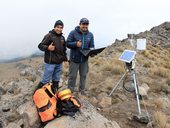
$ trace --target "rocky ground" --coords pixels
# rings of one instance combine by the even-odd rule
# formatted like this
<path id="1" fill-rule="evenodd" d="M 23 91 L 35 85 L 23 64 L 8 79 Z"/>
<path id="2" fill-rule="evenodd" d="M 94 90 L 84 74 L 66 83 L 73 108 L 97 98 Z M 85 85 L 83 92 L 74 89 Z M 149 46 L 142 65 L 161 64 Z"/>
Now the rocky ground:
<path id="1" fill-rule="evenodd" d="M 169 113 L 170 105 L 170 51 L 169 47 L 170 33 L 170 22 L 166 22 L 158 26 L 153 28 L 149 31 L 145 31 L 134 36 L 137 38 L 146 38 L 148 42 L 147 46 L 147 50 L 138 52 L 136 60 L 137 61 L 136 70 L 138 78 L 138 82 L 140 87 L 140 94 L 144 97 L 141 101 L 142 110 L 144 111 L 146 107 L 151 118 L 149 124 L 142 124 L 137 122 L 132 118 L 134 114 L 137 114 L 137 106 L 134 94 L 126 91 L 122 88 L 122 82 L 110 98 L 108 96 L 115 84 L 124 72 L 124 64 L 118 60 L 120 55 L 124 49 L 132 49 L 127 39 L 121 40 L 116 40 L 115 43 L 108 47 L 100 54 L 94 57 L 89 59 L 89 66 L 90 68 L 87 81 L 87 89 L 86 96 L 81 97 L 82 99 L 90 102 L 94 106 L 95 112 L 103 115 L 97 117 L 106 118 L 103 120 L 111 120 L 112 122 L 116 121 L 121 128 L 144 128 L 148 127 L 155 128 L 170 128 L 170 111 Z M 0 127 L 11 128 L 28 128 L 30 127 L 39 128 L 39 120 L 35 109 L 36 109 L 32 101 L 32 95 L 35 87 L 40 80 L 43 70 L 43 57 L 35 57 L 16 62 L 0 64 Z M 67 84 L 68 72 L 68 68 L 63 68 L 60 84 L 65 88 Z M 58 122 L 53 120 L 53 124 L 48 124 L 50 128 Z M 85 108 L 83 112 L 87 112 Z M 78 114 L 77 117 L 81 117 Z"/>
<path id="2" fill-rule="evenodd" d="M 0 64 L 0 66 L 1 72 L 5 72 L 6 73 L 2 74 L 0 86 L 0 121 L 0 128 L 30 128 L 35 127 L 33 128 L 38 128 L 40 127 L 40 123 L 36 108 L 33 102 L 32 97 L 35 88 L 39 81 L 43 71 L 43 57 L 35 57 L 37 58 L 32 58 L 30 59 L 12 63 L 8 64 Z M 53 126 L 67 128 L 75 128 L 76 124 L 77 128 L 81 126 L 88 128 L 89 127 L 94 128 L 97 126 L 99 126 L 103 128 L 119 128 L 119 126 L 115 121 L 111 121 L 99 114 L 99 113 L 95 108 L 95 107 L 90 104 L 91 103 L 87 101 L 86 97 L 79 97 L 83 106 L 80 112 L 76 114 L 75 118 L 70 117 L 66 117 L 58 118 L 55 120 L 49 123 L 48 124 L 45 128 L 50 128 Z M 64 85 L 63 88 L 66 88 L 66 79 L 67 79 L 62 73 L 61 83 L 60 81 L 60 86 Z M 13 72 L 8 72 L 10 71 L 15 71 Z M 100 123 L 97 122 L 100 120 Z"/>
<path id="3" fill-rule="evenodd" d="M 4 127 L 7 126 L 7 128 L 17 127 L 18 128 L 20 126 L 26 128 L 24 127 L 33 126 L 38 127 L 38 125 L 36 126 L 38 119 L 37 113 L 35 113 L 36 109 L 32 101 L 32 95 L 35 87 L 39 80 L 42 73 L 42 63 L 41 65 L 42 58 L 34 58 L 32 59 L 24 60 L 22 61 L 4 64 L 0 64 L 0 71 L 1 69 L 0 78 L 0 127 Z M 29 122 L 27 122 L 28 120 L 29 118 Z"/>
<path id="4" fill-rule="evenodd" d="M 81 103 L 83 103 L 83 107 L 79 110 L 81 111 L 79 113 L 78 111 L 74 117 L 75 118 L 68 116 L 66 117 L 64 116 L 58 119 L 56 119 L 47 124 L 45 128 L 59 127 L 60 128 L 81 128 L 79 127 L 88 128 L 120 128 L 118 124 L 114 121 L 111 121 L 99 114 L 94 106 L 91 105 L 88 101 L 83 98 L 80 98 Z"/>

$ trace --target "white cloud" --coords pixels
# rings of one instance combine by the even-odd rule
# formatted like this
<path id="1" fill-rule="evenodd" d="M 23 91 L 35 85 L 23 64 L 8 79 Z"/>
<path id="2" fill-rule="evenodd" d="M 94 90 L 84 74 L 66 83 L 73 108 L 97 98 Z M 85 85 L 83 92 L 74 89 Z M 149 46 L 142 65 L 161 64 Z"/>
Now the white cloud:
<path id="1" fill-rule="evenodd" d="M 169 12 L 170 12 L 170 0 L 99 0 L 88 0 L 84 1 L 80 0 L 23 0 L 17 0 L 13 1 L 9 0 L 0 0 L 0 16 L 1 20 L 0 25 L 0 46 L 0 51 L 3 51 L 3 59 L 15 56 L 19 56 L 23 55 L 30 54 L 37 49 L 37 44 L 41 41 L 43 37 L 49 30 L 53 28 L 54 22 L 58 19 L 62 19 L 65 24 L 64 32 L 66 37 L 71 30 L 79 23 L 80 18 L 85 17 L 89 18 L 90 22 L 90 29 L 94 34 L 97 47 L 105 46 L 111 44 L 116 38 L 121 39 L 126 38 L 127 33 L 137 33 L 149 29 L 154 26 L 170 20 Z"/>

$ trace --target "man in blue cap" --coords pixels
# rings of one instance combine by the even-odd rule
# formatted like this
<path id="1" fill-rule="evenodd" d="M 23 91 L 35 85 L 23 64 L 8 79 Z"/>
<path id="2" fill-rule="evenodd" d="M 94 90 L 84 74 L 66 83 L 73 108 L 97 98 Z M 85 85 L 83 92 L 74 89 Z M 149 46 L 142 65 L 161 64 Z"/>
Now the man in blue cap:
<path id="1" fill-rule="evenodd" d="M 79 92 L 80 90 L 81 94 L 85 94 L 85 90 L 86 78 L 88 71 L 88 57 L 85 56 L 79 51 L 84 50 L 88 50 L 92 48 L 94 48 L 94 38 L 92 33 L 88 30 L 89 25 L 89 21 L 87 18 L 83 18 L 80 20 L 79 27 L 78 25 L 75 29 L 71 31 L 67 39 L 67 47 L 71 50 L 70 53 L 70 61 L 69 72 L 68 87 L 73 91 L 75 91 L 75 87 L 77 75 L 78 70 L 79 72 L 80 78 L 79 87 Z"/>

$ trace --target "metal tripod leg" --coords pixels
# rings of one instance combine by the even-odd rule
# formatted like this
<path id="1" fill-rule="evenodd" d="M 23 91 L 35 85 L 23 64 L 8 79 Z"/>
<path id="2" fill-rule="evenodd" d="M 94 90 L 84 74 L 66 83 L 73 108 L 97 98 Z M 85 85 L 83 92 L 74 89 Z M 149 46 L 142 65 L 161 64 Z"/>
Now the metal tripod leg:
<path id="1" fill-rule="evenodd" d="M 114 87 L 111 92 L 108 96 L 111 96 L 112 94 L 118 86 L 123 79 L 126 75 L 128 71 L 126 71 L 123 75 L 118 82 Z"/>
<path id="2" fill-rule="evenodd" d="M 141 115 L 141 111 L 139 99 L 139 91 L 137 85 L 136 79 L 136 75 L 134 71 L 133 74 L 133 78 L 135 87 L 135 91 L 137 100 L 138 109 L 139 115 Z"/>

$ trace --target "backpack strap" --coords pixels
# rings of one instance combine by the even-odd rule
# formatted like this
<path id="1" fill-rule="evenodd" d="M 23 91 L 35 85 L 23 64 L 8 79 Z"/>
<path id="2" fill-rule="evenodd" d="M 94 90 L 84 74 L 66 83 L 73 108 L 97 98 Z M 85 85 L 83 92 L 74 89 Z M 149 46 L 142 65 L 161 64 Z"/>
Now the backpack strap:
<path id="1" fill-rule="evenodd" d="M 43 86 L 43 88 L 49 97 L 52 98 L 54 96 L 56 97 L 56 95 L 52 92 L 52 88 L 50 83 L 47 83 L 46 85 Z M 47 85 L 48 84 L 48 85 Z"/>
<path id="2" fill-rule="evenodd" d="M 54 97 L 53 96 L 53 94 L 47 89 L 45 89 L 45 91 L 50 98 Z"/>
<path id="3" fill-rule="evenodd" d="M 44 105 L 43 107 L 38 109 L 39 112 L 43 112 L 51 107 L 52 104 L 51 104 L 49 100 L 48 103 L 45 107 Z"/>

